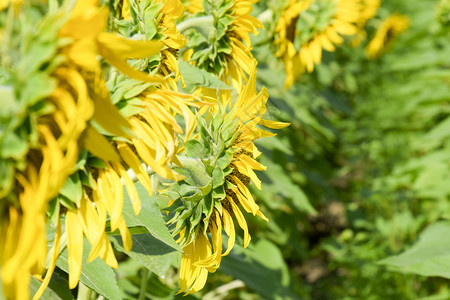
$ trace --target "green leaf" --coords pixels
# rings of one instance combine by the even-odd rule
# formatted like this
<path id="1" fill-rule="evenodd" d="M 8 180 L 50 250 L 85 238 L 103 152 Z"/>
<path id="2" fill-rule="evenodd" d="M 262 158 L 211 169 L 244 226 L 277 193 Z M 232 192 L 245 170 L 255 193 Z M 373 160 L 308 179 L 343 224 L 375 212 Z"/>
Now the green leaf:
<path id="1" fill-rule="evenodd" d="M 218 187 L 223 185 L 225 180 L 225 176 L 223 171 L 222 168 L 216 166 L 212 172 L 213 186 L 214 189 Z"/>
<path id="2" fill-rule="evenodd" d="M 83 254 L 82 267 L 80 281 L 85 285 L 106 298 L 113 300 L 118 299 L 118 300 L 122 299 L 120 295 L 120 291 L 117 285 L 114 271 L 104 262 L 99 257 L 88 263 L 87 260 L 91 247 L 90 243 L 84 238 L 83 245 L 84 249 Z M 68 261 L 68 249 L 66 248 L 57 260 L 57 266 L 67 273 L 69 272 Z"/>
<path id="3" fill-rule="evenodd" d="M 186 83 L 195 85 L 218 89 L 230 89 L 230 87 L 212 74 L 211 74 L 206 71 L 193 66 L 186 62 L 179 62 L 179 68 L 182 75 Z"/>
<path id="4" fill-rule="evenodd" d="M 381 264 L 387 265 L 395 271 L 418 274 L 424 276 L 438 276 L 448 278 L 450 279 L 450 239 L 448 238 L 450 235 L 450 221 L 440 221 L 428 227 L 421 233 L 417 242 L 412 248 L 398 255 L 392 256 L 378 262 Z"/>
<path id="5" fill-rule="evenodd" d="M 0 88 L 0 99 L 2 99 L 2 108 L 0 111 L 0 117 L 10 117 L 16 110 L 17 112 L 17 103 L 15 97 L 13 88 L 10 86 L 5 85 L 1 85 Z"/>
<path id="6" fill-rule="evenodd" d="M 208 188 L 207 188 L 212 181 L 211 177 L 206 173 L 205 166 L 201 160 L 199 159 L 180 158 L 182 164 L 185 171 L 187 171 L 188 175 L 193 181 L 202 191 L 205 195 L 208 191 Z"/>
<path id="7" fill-rule="evenodd" d="M 1 143 L 0 153 L 2 158 L 13 158 L 19 161 L 27 152 L 29 147 L 28 146 L 27 139 L 20 136 L 16 132 L 11 132 L 5 136 Z"/>
<path id="8" fill-rule="evenodd" d="M 152 83 L 146 82 L 147 83 L 142 83 L 136 80 L 135 80 L 129 79 L 131 80 L 126 81 L 127 84 L 129 81 L 130 86 L 127 88 L 125 94 L 124 92 L 124 97 L 125 99 L 129 99 L 136 96 L 140 94 L 150 86 L 152 85 Z M 134 82 L 134 86 L 131 86 L 133 84 Z"/>
<path id="9" fill-rule="evenodd" d="M 78 171 L 67 178 L 65 185 L 60 190 L 60 194 L 64 196 L 73 202 L 77 204 L 77 206 L 80 206 L 80 202 L 82 197 L 82 185 Z"/>
<path id="10" fill-rule="evenodd" d="M 224 169 L 228 166 L 229 166 L 232 160 L 233 156 L 233 152 L 228 150 L 226 151 L 224 151 L 217 160 L 216 163 L 216 165 L 222 169 Z"/>
<path id="11" fill-rule="evenodd" d="M 133 115 L 135 115 L 145 110 L 140 104 L 143 102 L 136 98 L 132 98 L 132 99 L 119 102 L 117 105 L 121 114 L 125 117 L 129 117 Z"/>
<path id="12" fill-rule="evenodd" d="M 50 282 L 48 286 L 45 290 L 40 299 L 53 300 L 65 300 L 74 299 L 74 298 L 68 286 L 69 286 L 68 281 L 62 277 L 55 271 L 52 275 Z M 37 291 L 41 285 L 41 282 L 32 276 L 31 275 L 30 285 L 29 287 L 30 291 L 30 295 L 34 295 Z M 3 299 L 5 298 L 1 298 L 1 294 L 0 293 L 0 298 Z"/>
<path id="13" fill-rule="evenodd" d="M 56 81 L 52 78 L 46 74 L 42 73 L 37 73 L 28 78 L 22 91 L 21 92 L 21 103 L 25 103 L 30 106 L 35 104 L 38 101 L 49 96 L 56 87 Z"/>
<path id="14" fill-rule="evenodd" d="M 76 204 L 70 200 L 66 197 L 62 195 L 58 195 L 57 197 L 57 201 L 64 206 L 69 209 L 74 211 L 78 208 L 74 205 Z"/>
<path id="15" fill-rule="evenodd" d="M 57 223 L 59 219 L 60 208 L 60 204 L 58 200 L 58 198 L 54 198 L 49 202 L 49 206 L 47 210 L 47 215 L 53 225 L 56 226 Z"/>
<path id="16" fill-rule="evenodd" d="M 139 4 L 141 10 L 144 10 L 144 15 L 146 19 L 151 19 L 156 18 L 158 13 L 159 13 L 162 8 L 163 4 L 163 2 L 155 3 L 151 3 L 154 1 L 140 1 Z"/>
<path id="17" fill-rule="evenodd" d="M 306 195 L 300 187 L 292 181 L 292 174 L 287 174 L 281 165 L 274 162 L 265 157 L 261 157 L 261 163 L 267 167 L 268 171 L 266 175 L 270 177 L 270 181 L 263 182 L 262 192 L 258 191 L 256 192 L 262 195 L 266 189 L 272 192 L 278 193 L 290 199 L 291 199 L 293 205 L 297 209 L 308 213 L 313 215 L 316 214 L 316 211 L 309 201 Z"/>
<path id="18" fill-rule="evenodd" d="M 157 32 L 157 27 L 154 21 L 152 20 L 146 20 L 145 25 L 145 35 L 147 40 L 149 40 L 153 38 Z"/>
<path id="19" fill-rule="evenodd" d="M 118 235 L 110 238 L 114 244 L 116 249 L 127 254 L 129 256 L 159 276 L 164 276 L 169 268 L 172 262 L 180 254 L 172 248 L 168 246 L 154 237 L 150 234 L 132 234 L 133 246 L 130 252 L 126 253 L 122 245 L 122 240 Z"/>
<path id="20" fill-rule="evenodd" d="M 47 61 L 53 58 L 57 49 L 55 41 L 43 43 L 38 43 L 34 42 L 27 50 L 27 55 L 23 59 L 19 67 L 21 71 L 24 71 L 26 75 L 36 71 L 43 64 Z"/>
<path id="21" fill-rule="evenodd" d="M 202 143 L 197 140 L 189 140 L 184 144 L 186 151 L 187 156 L 191 158 L 202 158 L 204 154 L 205 151 L 203 146 Z"/>
<path id="22" fill-rule="evenodd" d="M 149 197 L 148 193 L 142 185 L 136 181 L 135 185 L 142 203 L 142 207 L 139 216 L 135 215 L 131 202 L 127 193 L 124 194 L 123 216 L 128 227 L 143 226 L 157 239 L 176 250 L 181 252 L 181 249 L 175 241 L 166 226 L 157 203 L 157 199 L 155 195 Z"/>

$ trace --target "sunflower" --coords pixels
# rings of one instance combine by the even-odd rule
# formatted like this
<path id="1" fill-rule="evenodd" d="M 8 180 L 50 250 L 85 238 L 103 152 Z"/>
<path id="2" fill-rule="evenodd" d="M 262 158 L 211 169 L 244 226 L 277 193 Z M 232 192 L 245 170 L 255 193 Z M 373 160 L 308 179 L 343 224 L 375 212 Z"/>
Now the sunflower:
<path id="1" fill-rule="evenodd" d="M 276 56 L 282 58 L 285 64 L 286 74 L 285 89 L 289 88 L 298 77 L 306 71 L 310 73 L 314 70 L 314 66 L 320 63 L 322 59 L 322 48 L 331 52 L 335 50 L 335 45 L 339 45 L 344 41 L 341 35 L 352 35 L 357 33 L 358 28 L 356 24 L 360 18 L 361 6 L 359 0 L 289 0 L 275 28 L 276 36 L 274 43 L 277 49 Z"/>
<path id="2" fill-rule="evenodd" d="M 205 31 L 205 25 L 200 32 L 194 26 L 185 30 L 188 37 L 188 49 L 183 57 L 193 64 L 216 75 L 227 84 L 233 84 L 234 88 L 239 91 L 250 73 L 253 56 L 251 52 L 251 47 L 250 34 L 258 35 L 258 30 L 263 28 L 262 23 L 256 18 L 250 15 L 253 8 L 252 5 L 259 0 L 223 0 L 219 1 L 205 1 L 203 11 L 196 14 L 196 18 L 204 20 L 210 18 L 209 28 Z"/>
<path id="3" fill-rule="evenodd" d="M 8 59 L 3 60 L 2 88 L 6 90 L 8 107 L 12 111 L 2 116 L 0 121 L 8 130 L 2 133 L 1 140 L 2 170 L 5 180 L 1 181 L 0 192 L 2 199 L 1 245 L 0 250 L 1 276 L 5 295 L 10 298 L 28 299 L 29 274 L 41 279 L 46 267 L 48 269 L 35 298 L 40 296 L 49 282 L 59 253 L 61 230 L 60 214 L 67 214 L 65 229 L 68 237 L 70 274 L 69 279 L 71 289 L 77 284 L 80 275 L 82 248 L 80 241 L 85 235 L 93 247 L 88 259 L 100 257 L 113 268 L 118 265 L 105 232 L 106 213 L 111 216 L 111 228 L 120 230 L 126 250 L 131 248 L 131 239 L 121 214 L 123 201 L 120 193 L 115 193 L 122 187 L 119 175 L 124 173 L 121 164 L 126 165 L 122 156 L 128 150 L 121 146 L 117 151 L 110 141 L 111 137 L 126 139 L 132 138 L 132 124 L 123 117 L 119 110 L 111 101 L 97 56 L 101 56 L 123 74 L 136 79 L 159 84 L 164 83 L 162 76 L 149 74 L 135 69 L 126 62 L 127 58 L 143 58 L 157 54 L 164 45 L 162 42 L 130 40 L 104 31 L 108 14 L 106 8 L 98 7 L 95 1 L 79 0 L 70 13 L 61 8 L 43 18 L 31 39 L 21 44 L 14 40 L 14 44 L 24 49 L 10 49 Z M 52 214 L 51 221 L 55 229 L 55 237 L 50 263 L 46 266 L 47 247 L 46 230 L 48 221 L 45 213 Z M 77 185 L 79 192 L 73 194 L 64 192 L 66 185 L 71 182 L 80 182 L 80 177 L 84 187 Z M 88 157 L 90 161 L 97 160 L 95 168 L 89 164 L 79 164 Z M 17 28 L 21 29 L 21 18 L 16 18 Z M 50 201 L 55 208 L 52 212 L 47 211 Z M 47 49 L 36 54 L 32 49 Z M 18 38 L 29 35 L 15 34 Z"/>
<path id="4" fill-rule="evenodd" d="M 220 265 L 222 256 L 227 255 L 235 244 L 235 228 L 233 218 L 236 218 L 238 225 L 244 230 L 244 246 L 247 247 L 250 241 L 250 235 L 241 207 L 247 212 L 268 221 L 255 202 L 248 188 L 251 181 L 261 190 L 261 183 L 254 171 L 266 170 L 256 159 L 260 153 L 252 141 L 262 137 L 275 135 L 257 126 L 261 125 L 277 129 L 285 127 L 286 123 L 270 121 L 262 119 L 266 109 L 265 105 L 268 97 L 265 87 L 257 95 L 255 82 L 256 60 L 251 65 L 248 83 L 243 88 L 236 101 L 229 106 L 218 103 L 207 120 L 199 118 L 199 132 L 195 137 L 184 144 L 185 156 L 178 157 L 183 168 L 179 172 L 187 177 L 182 181 L 177 182 L 163 192 L 171 201 L 167 210 L 174 213 L 169 223 L 174 225 L 173 234 L 178 236 L 177 242 L 183 247 L 180 271 L 180 292 L 193 293 L 203 288 L 209 272 L 214 272 Z M 222 231 L 229 237 L 226 252 L 222 248 Z M 211 235 L 211 243 L 208 236 Z"/>
<path id="5" fill-rule="evenodd" d="M 0 209 L 1 219 L 0 230 L 1 234 L 0 251 L 1 277 L 5 296 L 9 298 L 28 299 L 30 274 L 40 278 L 44 275 L 47 252 L 47 220 L 46 213 L 48 204 L 58 193 L 73 170 L 78 158 L 79 148 L 78 141 L 86 127 L 86 122 L 91 119 L 94 113 L 94 103 L 87 97 L 86 88 L 80 74 L 75 71 L 61 66 L 61 60 L 52 58 L 58 51 L 58 30 L 64 22 L 63 14 L 49 14 L 36 25 L 36 30 L 27 42 L 19 42 L 13 38 L 26 36 L 20 31 L 30 28 L 23 25 L 19 18 L 14 20 L 18 33 L 7 39 L 13 41 L 12 45 L 19 45 L 20 49 L 10 47 L 8 57 L 0 67 L 3 75 L 0 84 L 5 91 L 6 112 L 1 116 L 0 121 L 3 129 L 0 137 L 2 180 L 0 186 L 0 195 L 2 202 Z M 50 263 L 40 294 L 48 283 L 56 261 L 61 233 L 61 224 L 58 219 L 54 224 L 56 234 Z M 33 52 L 33 49 L 41 49 L 44 45 L 48 52 Z"/>
<path id="6" fill-rule="evenodd" d="M 369 43 L 366 48 L 366 54 L 369 58 L 373 59 L 378 57 L 385 53 L 391 47 L 394 42 L 396 37 L 406 30 L 409 27 L 410 21 L 408 17 L 396 14 L 393 14 L 384 20 L 378 28 L 375 35 Z"/>
<path id="7" fill-rule="evenodd" d="M 360 14 L 359 19 L 356 23 L 357 27 L 358 27 L 358 31 L 355 35 L 351 41 L 351 46 L 356 47 L 360 45 L 362 41 L 366 38 L 367 34 L 364 28 L 368 20 L 372 19 L 376 14 L 381 3 L 381 0 L 364 0 L 360 3 L 362 4 L 362 9 Z"/>
<path id="8" fill-rule="evenodd" d="M 116 18 L 123 19 L 120 26 L 118 26 L 118 30 L 124 34 L 133 37 L 145 36 L 147 40 L 158 40 L 162 42 L 164 46 L 158 55 L 148 59 L 146 68 L 143 69 L 150 73 L 156 73 L 160 74 L 166 78 L 165 83 L 175 90 L 177 89 L 176 80 L 180 79 L 183 80 L 180 73 L 177 60 L 179 50 L 185 46 L 186 40 L 183 36 L 177 29 L 175 22 L 183 16 L 185 10 L 180 0 L 144 0 L 136 2 L 132 0 L 132 4 L 140 4 L 130 6 L 129 0 L 117 0 L 115 6 L 122 8 L 116 11 Z M 174 78 L 168 77 L 171 73 L 175 75 Z M 152 7 L 152 9 L 147 8 Z"/>

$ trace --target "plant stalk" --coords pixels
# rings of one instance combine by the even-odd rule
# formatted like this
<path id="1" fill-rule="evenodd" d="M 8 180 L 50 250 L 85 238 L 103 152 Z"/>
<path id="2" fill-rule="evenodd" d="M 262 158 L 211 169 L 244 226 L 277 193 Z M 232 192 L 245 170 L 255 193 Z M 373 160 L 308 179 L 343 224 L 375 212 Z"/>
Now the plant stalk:
<path id="1" fill-rule="evenodd" d="M 149 271 L 147 268 L 143 268 L 142 280 L 141 282 L 140 291 L 139 295 L 138 300 L 145 300 L 145 296 L 146 292 L 147 284 L 149 277 Z"/>

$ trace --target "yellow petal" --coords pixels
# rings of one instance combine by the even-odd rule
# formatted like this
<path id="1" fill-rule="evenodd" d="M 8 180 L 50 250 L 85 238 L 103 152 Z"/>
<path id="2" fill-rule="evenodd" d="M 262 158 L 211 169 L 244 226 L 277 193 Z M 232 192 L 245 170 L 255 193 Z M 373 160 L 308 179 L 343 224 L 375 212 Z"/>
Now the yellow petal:
<path id="1" fill-rule="evenodd" d="M 119 152 L 126 163 L 126 164 L 132 168 L 136 175 L 138 179 L 144 187 L 148 192 L 149 196 L 151 196 L 153 191 L 152 189 L 152 185 L 149 177 L 145 170 L 143 168 L 139 161 L 139 160 L 133 152 L 126 143 L 121 142 L 119 143 L 118 144 L 118 148 Z"/>
<path id="2" fill-rule="evenodd" d="M 68 257 L 69 273 L 69 288 L 71 289 L 75 288 L 78 283 L 81 274 L 81 270 L 83 251 L 83 232 L 77 214 L 69 210 L 66 214 L 65 227 L 67 238 Z"/>
<path id="3" fill-rule="evenodd" d="M 40 298 L 47 287 L 49 283 L 54 270 L 56 266 L 56 262 L 59 255 L 60 242 L 61 234 L 61 225 L 59 219 L 58 220 L 56 230 L 54 238 L 53 248 L 52 249 L 53 251 L 51 257 L 50 263 L 43 282 L 42 283 L 38 290 L 35 294 L 32 300 L 36 300 Z"/>
<path id="4" fill-rule="evenodd" d="M 151 41 L 135 40 L 127 39 L 111 33 L 103 32 L 97 36 L 97 42 L 99 45 L 100 54 L 101 53 L 106 50 L 106 51 L 111 53 L 115 56 L 121 59 L 137 59 L 146 58 L 154 55 L 160 52 L 165 43 L 158 41 Z"/>
<path id="5" fill-rule="evenodd" d="M 108 213 L 111 217 L 111 231 L 115 231 L 119 226 L 122 220 L 123 196 L 123 192 L 122 185 L 120 179 L 115 171 L 111 167 L 108 163 L 106 169 L 99 170 L 99 174 L 97 180 L 99 197 L 104 204 Z"/>
<path id="6" fill-rule="evenodd" d="M 221 256 L 225 256 L 229 254 L 233 247 L 235 243 L 235 230 L 233 220 L 231 216 L 226 209 L 223 209 L 222 214 L 223 212 L 223 220 L 224 230 L 229 237 L 228 241 L 227 250 Z"/>
<path id="7" fill-rule="evenodd" d="M 242 213 L 239 208 L 234 202 L 234 201 L 231 197 L 227 197 L 227 198 L 230 203 L 232 207 L 232 209 L 240 227 L 243 229 L 244 233 L 244 247 L 245 249 L 248 245 L 251 239 L 251 237 L 248 231 L 248 227 L 245 219 Z"/>
<path id="8" fill-rule="evenodd" d="M 114 168 L 116 169 L 124 182 L 128 194 L 133 208 L 134 213 L 137 215 L 140 213 L 141 207 L 141 203 L 139 195 L 133 182 L 130 178 L 124 167 L 123 167 L 121 163 L 113 163 Z"/>
<path id="9" fill-rule="evenodd" d="M 209 268 L 208 271 L 212 272 L 217 269 L 220 264 L 222 251 L 222 225 L 221 218 L 217 210 L 214 210 L 215 216 L 215 224 L 211 223 L 210 227 L 211 237 L 212 235 L 213 252 L 210 256 L 200 261 L 195 264 L 196 266 L 205 267 Z"/>
<path id="10" fill-rule="evenodd" d="M 233 183 L 237 185 L 237 188 L 233 190 L 244 208 L 247 212 L 251 212 L 254 216 L 255 215 L 259 208 L 257 204 L 255 202 L 252 195 L 251 194 L 246 186 L 235 176 L 231 176 L 232 180 L 233 178 Z"/>
<path id="11" fill-rule="evenodd" d="M 82 138 L 82 142 L 84 147 L 90 152 L 96 156 L 106 161 L 117 161 L 121 160 L 118 154 L 114 148 L 104 136 L 97 132 L 98 131 L 91 126 L 88 126 Z"/>
<path id="12" fill-rule="evenodd" d="M 262 119 L 263 120 L 260 120 L 259 124 L 269 128 L 276 129 L 281 129 L 290 126 L 290 123 L 275 121 L 270 120 L 266 120 Z"/>
<path id="13" fill-rule="evenodd" d="M 123 246 L 126 252 L 129 252 L 132 248 L 132 240 L 131 235 L 126 223 L 122 217 L 120 224 L 119 223 L 119 228 L 121 235 Z"/>

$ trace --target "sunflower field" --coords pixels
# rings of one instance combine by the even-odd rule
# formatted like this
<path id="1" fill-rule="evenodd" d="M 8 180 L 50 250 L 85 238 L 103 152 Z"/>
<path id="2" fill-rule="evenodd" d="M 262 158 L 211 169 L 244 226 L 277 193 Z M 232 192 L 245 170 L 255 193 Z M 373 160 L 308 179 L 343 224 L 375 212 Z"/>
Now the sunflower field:
<path id="1" fill-rule="evenodd" d="M 450 300 L 450 0 L 48 0 L 0 0 L 0 299 L 75 299 L 79 300 L 264 299 L 405 299 Z"/>

